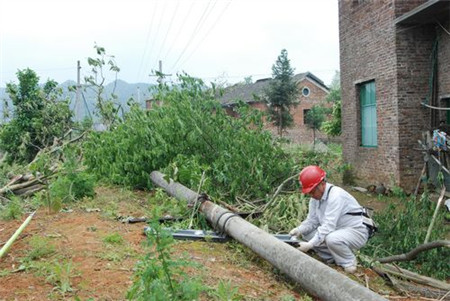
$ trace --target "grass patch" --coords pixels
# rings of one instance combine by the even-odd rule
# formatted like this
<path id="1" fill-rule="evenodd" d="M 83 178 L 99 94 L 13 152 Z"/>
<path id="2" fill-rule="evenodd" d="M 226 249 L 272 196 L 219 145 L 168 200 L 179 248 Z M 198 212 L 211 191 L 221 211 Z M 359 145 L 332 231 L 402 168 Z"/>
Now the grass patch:
<path id="1" fill-rule="evenodd" d="M 29 244 L 31 249 L 27 251 L 27 256 L 26 254 L 25 260 L 36 260 L 38 259 L 47 257 L 55 253 L 55 245 L 52 244 L 49 238 L 41 236 L 34 236 L 30 239 Z"/>
<path id="2" fill-rule="evenodd" d="M 124 239 L 123 238 L 119 233 L 115 232 L 113 233 L 108 235 L 103 238 L 103 242 L 107 244 L 110 244 L 121 245 L 124 243 Z"/>
<path id="3" fill-rule="evenodd" d="M 11 201 L 0 211 L 0 218 L 3 220 L 10 220 L 19 219 L 23 214 L 23 209 L 18 197 L 11 197 Z"/>

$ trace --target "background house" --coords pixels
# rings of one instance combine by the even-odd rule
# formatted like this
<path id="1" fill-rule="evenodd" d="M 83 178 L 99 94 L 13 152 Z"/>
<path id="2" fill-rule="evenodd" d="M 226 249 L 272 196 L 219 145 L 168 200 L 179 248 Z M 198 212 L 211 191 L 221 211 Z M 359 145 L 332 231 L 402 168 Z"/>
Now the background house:
<path id="1" fill-rule="evenodd" d="M 309 72 L 294 75 L 294 79 L 297 83 L 299 91 L 298 105 L 291 108 L 291 113 L 294 120 L 294 126 L 287 129 L 283 136 L 291 139 L 291 141 L 299 143 L 312 142 L 313 137 L 312 130 L 308 128 L 305 122 L 305 115 L 314 105 L 323 104 L 330 106 L 333 105 L 325 103 L 325 99 L 329 92 L 329 88 L 316 76 Z M 271 78 L 257 80 L 255 83 L 245 84 L 239 83 L 225 89 L 223 94 L 219 99 L 223 106 L 231 116 L 236 116 L 233 108 L 239 100 L 247 103 L 254 108 L 263 111 L 267 111 L 267 105 L 265 101 L 265 90 L 268 89 Z M 276 127 L 268 123 L 266 127 L 276 135 Z M 326 137 L 326 136 L 318 134 L 317 137 Z"/>
<path id="2" fill-rule="evenodd" d="M 407 190 L 413 190 L 420 176 L 424 161 L 418 142 L 424 132 L 436 128 L 439 124 L 439 120 L 446 117 L 447 113 L 430 107 L 449 107 L 450 95 L 450 2 L 434 0 L 388 0 L 384 1 L 348 0 L 339 0 L 339 22 L 342 104 L 342 135 L 344 160 L 352 165 L 361 182 L 370 183 L 383 183 L 387 185 L 398 185 Z"/>

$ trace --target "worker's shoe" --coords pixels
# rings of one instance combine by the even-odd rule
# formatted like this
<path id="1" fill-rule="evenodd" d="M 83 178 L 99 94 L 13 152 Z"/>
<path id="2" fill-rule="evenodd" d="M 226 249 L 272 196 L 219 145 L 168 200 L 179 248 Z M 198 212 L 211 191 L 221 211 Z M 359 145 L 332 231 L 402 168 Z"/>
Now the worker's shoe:
<path id="1" fill-rule="evenodd" d="M 352 266 L 345 267 L 344 270 L 346 273 L 353 274 L 357 271 L 357 266 L 355 265 L 350 265 Z"/>

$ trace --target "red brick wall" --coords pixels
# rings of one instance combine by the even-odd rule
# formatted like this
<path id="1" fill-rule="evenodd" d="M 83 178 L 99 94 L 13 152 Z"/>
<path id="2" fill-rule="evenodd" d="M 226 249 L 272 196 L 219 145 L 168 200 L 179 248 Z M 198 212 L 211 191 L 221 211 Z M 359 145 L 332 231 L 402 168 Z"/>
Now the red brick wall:
<path id="1" fill-rule="evenodd" d="M 310 109 L 317 104 L 325 104 L 331 107 L 333 105 L 325 103 L 325 99 L 328 94 L 326 90 L 319 87 L 308 79 L 304 79 L 298 83 L 300 93 L 299 96 L 299 105 L 291 107 L 291 112 L 294 122 L 294 126 L 285 130 L 283 136 L 295 143 L 311 143 L 313 140 L 313 131 L 304 124 L 304 109 Z M 250 106 L 261 111 L 267 111 L 267 106 L 265 103 L 257 102 L 250 103 Z M 276 127 L 268 123 L 266 127 L 269 130 L 275 135 L 277 135 L 277 131 Z M 303 96 L 301 92 L 304 87 L 306 87 L 311 91 L 308 97 Z M 326 135 L 317 131 L 316 132 L 316 138 L 326 139 Z"/>
<path id="2" fill-rule="evenodd" d="M 343 151 L 344 161 L 352 165 L 361 184 L 383 183 L 387 186 L 399 185 L 406 189 L 413 187 L 419 176 L 422 160 L 417 156 L 421 153 L 412 149 L 417 147 L 416 135 L 422 130 L 427 116 L 425 111 L 420 105 L 420 96 L 410 84 L 422 85 L 422 77 L 428 68 L 422 60 L 428 46 L 422 46 L 425 32 L 411 33 L 407 30 L 396 39 L 396 27 L 394 23 L 395 18 L 409 11 L 423 1 L 397 1 L 394 6 L 394 1 L 340 1 L 339 3 L 339 23 L 342 105 Z M 377 147 L 373 148 L 361 147 L 361 132 L 358 84 L 375 79 L 377 107 L 377 126 L 378 136 Z M 421 39 L 420 42 L 410 44 L 413 35 Z M 401 71 L 397 79 L 397 68 Z"/>
<path id="3" fill-rule="evenodd" d="M 447 33 L 439 26 L 437 30 L 440 37 L 439 43 L 438 54 L 439 59 L 438 74 L 439 84 L 440 82 L 438 93 L 439 97 L 450 97 L 450 35 Z M 440 24 L 449 31 L 450 29 L 450 12 L 446 23 Z"/>
<path id="4" fill-rule="evenodd" d="M 423 164 L 423 155 L 420 151 L 414 150 L 419 148 L 418 140 L 422 139 L 422 132 L 430 129 L 430 110 L 420 104 L 425 101 L 429 93 L 429 84 L 431 69 L 431 64 L 430 59 L 433 43 L 435 39 L 435 30 L 434 25 L 426 25 L 414 27 L 409 29 L 405 26 L 398 26 L 398 33 L 396 42 L 397 52 L 397 72 L 398 80 L 397 93 L 399 116 L 399 125 L 400 129 L 398 150 L 400 154 L 400 185 L 411 190 L 414 188 L 420 175 Z"/>

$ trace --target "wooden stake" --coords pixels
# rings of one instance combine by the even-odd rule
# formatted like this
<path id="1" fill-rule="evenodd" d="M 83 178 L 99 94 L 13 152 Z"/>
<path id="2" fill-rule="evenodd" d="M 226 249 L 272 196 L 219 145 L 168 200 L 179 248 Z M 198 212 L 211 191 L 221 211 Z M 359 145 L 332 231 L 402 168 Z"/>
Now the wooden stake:
<path id="1" fill-rule="evenodd" d="M 438 211 L 443 201 L 445 195 L 445 191 L 446 189 L 444 183 L 439 197 L 438 202 L 433 215 L 432 219 L 428 228 L 424 244 L 428 243 L 431 233 L 435 220 L 437 216 Z"/>

